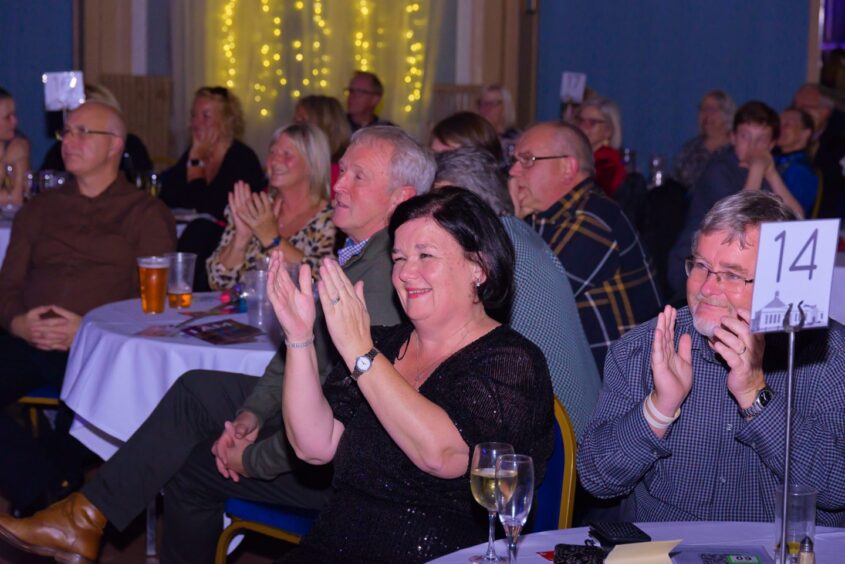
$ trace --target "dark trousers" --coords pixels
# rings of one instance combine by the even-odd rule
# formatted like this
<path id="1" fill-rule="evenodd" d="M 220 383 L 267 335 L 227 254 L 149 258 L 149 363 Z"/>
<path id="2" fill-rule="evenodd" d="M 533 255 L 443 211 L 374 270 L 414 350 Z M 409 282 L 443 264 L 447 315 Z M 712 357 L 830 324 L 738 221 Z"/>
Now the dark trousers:
<path id="1" fill-rule="evenodd" d="M 30 433 L 4 412 L 0 412 L 0 491 L 18 509 L 26 509 L 48 494 L 49 490 L 58 490 L 62 481 L 77 482 L 81 480 L 80 453 L 74 452 L 78 446 L 67 434 L 72 416 L 64 407 L 57 416 L 55 432 L 44 428 L 41 440 L 36 441 Z M 4 408 L 36 388 L 50 385 L 60 390 L 68 357 L 68 353 L 43 351 L 0 329 L 0 408 Z"/>
<path id="2" fill-rule="evenodd" d="M 219 437 L 225 421 L 231 420 L 256 383 L 256 378 L 239 374 L 199 370 L 186 373 L 175 383 L 148 418 L 119 451 L 101 467 L 94 479 L 84 486 L 83 493 L 117 528 L 123 529 L 144 509 L 160 490 L 164 487 L 164 530 L 162 552 L 162 562 L 211 562 L 222 525 L 223 506 L 227 497 L 238 497 L 251 500 L 320 509 L 328 499 L 330 478 L 326 468 L 306 466 L 271 480 L 242 478 L 238 483 L 222 477 L 217 470 L 210 450 L 213 442 Z M 269 421 L 262 429 L 258 440 L 280 430 L 281 419 L 274 424 Z"/>

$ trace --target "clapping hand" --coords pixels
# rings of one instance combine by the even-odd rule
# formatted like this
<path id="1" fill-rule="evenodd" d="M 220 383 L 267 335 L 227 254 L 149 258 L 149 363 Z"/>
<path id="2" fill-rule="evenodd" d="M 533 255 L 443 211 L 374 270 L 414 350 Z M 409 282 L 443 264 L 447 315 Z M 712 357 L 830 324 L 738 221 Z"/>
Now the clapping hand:
<path id="1" fill-rule="evenodd" d="M 251 189 L 248 183 L 241 181 L 237 181 L 234 185 L 233 191 L 228 194 L 228 200 L 230 213 L 235 227 L 235 237 L 245 244 L 252 236 L 252 230 L 248 223 L 243 219 L 248 201 L 251 196 Z"/>
<path id="2" fill-rule="evenodd" d="M 270 259 L 268 285 L 267 289 L 269 299 L 285 334 L 286 339 L 291 342 L 304 342 L 313 337 L 313 328 L 316 316 L 316 307 L 313 296 L 310 266 L 304 263 L 299 270 L 299 287 L 296 286 L 284 266 L 284 254 L 280 251 L 273 251 Z"/>
<path id="3" fill-rule="evenodd" d="M 660 412 L 667 417 L 671 417 L 681 405 L 691 390 L 693 377 L 691 360 L 691 337 L 687 334 L 681 335 L 677 352 L 674 345 L 674 335 L 677 310 L 667 305 L 662 312 L 658 315 L 652 350 L 651 361 L 654 387 L 653 396 L 653 402 Z"/>
<path id="4" fill-rule="evenodd" d="M 323 259 L 320 269 L 321 278 L 318 284 L 318 291 L 331 338 L 341 356 L 350 368 L 357 357 L 369 351 L 373 346 L 370 329 L 370 319 L 365 302 L 363 281 L 359 281 L 354 286 L 336 261 L 332 259 Z"/>
<path id="5" fill-rule="evenodd" d="M 765 337 L 761 334 L 752 334 L 750 326 L 750 312 L 745 309 L 737 309 L 738 317 L 722 317 L 720 326 L 715 329 L 711 346 L 724 360 L 730 368 L 727 379 L 727 387 L 741 408 L 747 408 L 753 403 L 758 393 L 766 384 L 762 368 L 763 357 L 765 348 Z"/>

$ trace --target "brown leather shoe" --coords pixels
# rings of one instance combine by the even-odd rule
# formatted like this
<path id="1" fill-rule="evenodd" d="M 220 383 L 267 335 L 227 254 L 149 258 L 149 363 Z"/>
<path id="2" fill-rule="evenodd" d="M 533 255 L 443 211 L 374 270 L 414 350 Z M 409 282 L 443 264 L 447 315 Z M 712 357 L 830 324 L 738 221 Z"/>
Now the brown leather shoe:
<path id="1" fill-rule="evenodd" d="M 75 493 L 26 519 L 18 519 L 8 516 L 0 516 L 0 537 L 19 549 L 29 553 L 52 557 L 58 562 L 74 564 L 92 562 L 97 558 L 103 529 L 107 521 L 106 517 L 81 493 Z"/>

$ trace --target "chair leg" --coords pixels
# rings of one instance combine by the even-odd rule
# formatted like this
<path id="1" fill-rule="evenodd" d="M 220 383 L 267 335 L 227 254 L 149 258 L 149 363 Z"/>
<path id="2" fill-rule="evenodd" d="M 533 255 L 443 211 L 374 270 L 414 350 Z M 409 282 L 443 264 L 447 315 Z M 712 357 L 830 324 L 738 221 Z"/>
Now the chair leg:
<path id="1" fill-rule="evenodd" d="M 34 438 L 38 439 L 39 435 L 39 416 L 38 409 L 31 405 L 28 409 L 29 420 L 31 428 L 32 433 Z"/>
<path id="2" fill-rule="evenodd" d="M 145 555 L 148 557 L 155 557 L 157 553 L 156 540 L 156 508 L 157 496 L 148 505 L 146 509 L 146 523 L 145 546 Z"/>

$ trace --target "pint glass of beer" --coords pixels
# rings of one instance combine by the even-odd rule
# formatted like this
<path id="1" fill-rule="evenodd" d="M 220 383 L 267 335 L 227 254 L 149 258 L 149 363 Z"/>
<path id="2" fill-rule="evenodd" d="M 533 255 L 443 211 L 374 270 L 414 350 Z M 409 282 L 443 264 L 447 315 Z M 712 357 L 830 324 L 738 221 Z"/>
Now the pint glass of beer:
<path id="1" fill-rule="evenodd" d="M 192 299 L 192 289 L 194 277 L 194 272 L 197 255 L 193 253 L 188 253 L 178 252 L 165 255 L 169 261 L 169 269 L 167 289 L 168 300 L 170 308 L 185 308 L 190 307 Z"/>
<path id="2" fill-rule="evenodd" d="M 169 261 L 167 257 L 159 256 L 137 258 L 139 273 L 142 311 L 147 314 L 164 313 Z"/>

